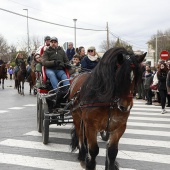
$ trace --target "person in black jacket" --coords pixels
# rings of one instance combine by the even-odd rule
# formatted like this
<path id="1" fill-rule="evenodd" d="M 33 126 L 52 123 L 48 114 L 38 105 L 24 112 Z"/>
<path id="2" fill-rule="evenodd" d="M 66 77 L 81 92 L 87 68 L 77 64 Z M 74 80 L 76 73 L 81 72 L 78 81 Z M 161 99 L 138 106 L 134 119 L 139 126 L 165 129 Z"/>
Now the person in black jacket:
<path id="1" fill-rule="evenodd" d="M 160 94 L 161 102 L 162 109 L 161 113 L 163 114 L 167 112 L 165 109 L 166 99 L 167 94 L 166 81 L 168 70 L 167 65 L 165 63 L 161 63 L 159 66 L 158 73 L 157 71 L 158 83 L 158 89 Z"/>

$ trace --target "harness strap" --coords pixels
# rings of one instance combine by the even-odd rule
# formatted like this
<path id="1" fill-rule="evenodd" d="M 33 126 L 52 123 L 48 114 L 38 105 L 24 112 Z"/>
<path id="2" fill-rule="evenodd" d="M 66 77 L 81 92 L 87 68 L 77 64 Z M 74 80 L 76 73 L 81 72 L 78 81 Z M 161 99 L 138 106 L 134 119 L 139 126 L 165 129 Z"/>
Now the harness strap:
<path id="1" fill-rule="evenodd" d="M 107 132 L 109 128 L 111 115 L 111 111 L 113 108 L 114 107 L 110 106 L 109 111 L 107 124 L 105 131 Z"/>

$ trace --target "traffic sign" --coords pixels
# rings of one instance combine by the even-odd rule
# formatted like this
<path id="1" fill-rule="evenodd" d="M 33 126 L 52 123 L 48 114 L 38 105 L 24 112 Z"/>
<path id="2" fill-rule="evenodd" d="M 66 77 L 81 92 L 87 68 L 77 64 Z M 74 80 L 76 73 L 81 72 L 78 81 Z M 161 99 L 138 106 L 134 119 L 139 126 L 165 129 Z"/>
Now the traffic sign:
<path id="1" fill-rule="evenodd" d="M 167 60 L 169 58 L 169 54 L 168 51 L 164 50 L 160 53 L 160 58 L 163 60 Z"/>

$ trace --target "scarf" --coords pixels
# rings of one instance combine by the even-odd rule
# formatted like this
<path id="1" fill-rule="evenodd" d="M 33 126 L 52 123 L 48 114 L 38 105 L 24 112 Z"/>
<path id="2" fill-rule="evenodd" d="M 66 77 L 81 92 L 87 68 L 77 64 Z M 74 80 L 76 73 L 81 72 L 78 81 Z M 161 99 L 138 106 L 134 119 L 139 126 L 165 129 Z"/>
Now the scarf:
<path id="1" fill-rule="evenodd" d="M 98 59 L 98 55 L 97 54 L 94 56 L 88 55 L 88 58 L 92 61 L 96 61 Z"/>

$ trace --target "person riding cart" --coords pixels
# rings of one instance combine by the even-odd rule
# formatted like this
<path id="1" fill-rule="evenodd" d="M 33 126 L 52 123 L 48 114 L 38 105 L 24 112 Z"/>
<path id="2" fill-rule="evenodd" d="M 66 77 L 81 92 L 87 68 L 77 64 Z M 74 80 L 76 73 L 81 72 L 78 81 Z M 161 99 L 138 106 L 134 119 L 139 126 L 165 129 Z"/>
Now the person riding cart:
<path id="1" fill-rule="evenodd" d="M 67 77 L 66 73 L 64 69 L 67 67 L 69 67 L 69 61 L 63 49 L 59 46 L 58 45 L 58 40 L 56 37 L 52 37 L 50 40 L 50 45 L 44 52 L 42 58 L 42 65 L 45 66 L 45 72 L 47 76 L 51 83 L 53 89 L 57 89 L 55 90 L 57 91 L 59 81 L 63 81 L 62 85 L 64 86 L 63 90 L 66 91 L 68 90 L 68 87 L 70 83 Z M 47 100 L 49 110 L 53 108 L 54 103 L 51 103 L 51 99 Z M 63 94 L 57 94 L 57 100 L 59 100 L 62 98 Z M 55 104 L 59 102 L 57 101 L 55 101 Z"/>

